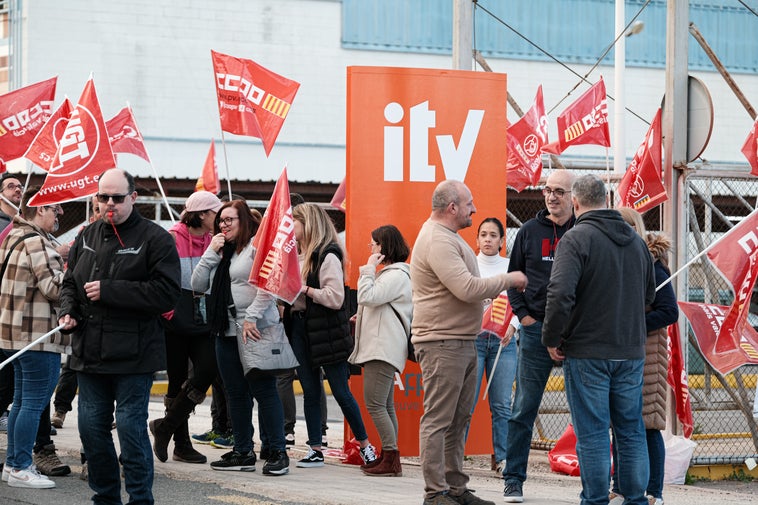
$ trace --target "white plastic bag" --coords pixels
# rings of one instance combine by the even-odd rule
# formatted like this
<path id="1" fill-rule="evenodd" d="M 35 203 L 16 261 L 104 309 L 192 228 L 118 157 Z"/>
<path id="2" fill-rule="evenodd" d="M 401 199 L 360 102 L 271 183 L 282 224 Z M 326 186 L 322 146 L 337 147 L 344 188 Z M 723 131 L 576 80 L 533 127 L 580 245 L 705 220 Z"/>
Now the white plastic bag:
<path id="1" fill-rule="evenodd" d="M 665 430 L 663 434 L 666 454 L 665 458 L 664 481 L 665 484 L 684 484 L 687 471 L 690 465 L 690 461 L 697 443 L 681 436 L 676 436 Z"/>

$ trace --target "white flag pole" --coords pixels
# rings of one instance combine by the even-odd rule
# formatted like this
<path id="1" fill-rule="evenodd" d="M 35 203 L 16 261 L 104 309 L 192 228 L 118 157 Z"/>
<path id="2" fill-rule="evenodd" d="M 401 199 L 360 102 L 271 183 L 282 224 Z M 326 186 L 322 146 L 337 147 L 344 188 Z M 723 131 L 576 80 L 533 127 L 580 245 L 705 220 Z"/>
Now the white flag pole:
<path id="1" fill-rule="evenodd" d="M 739 224 L 734 226 L 721 237 L 717 240 L 705 248 L 683 266 L 675 272 L 665 281 L 660 284 L 656 289 L 656 291 L 660 290 L 662 287 L 671 282 L 674 278 L 702 256 L 732 233 L 735 229 L 739 227 Z M 741 222 L 753 217 L 753 215 L 758 213 L 758 209 L 756 209 L 742 219 Z"/>
<path id="2" fill-rule="evenodd" d="M 142 136 L 141 131 L 138 126 L 134 115 L 130 106 L 129 102 L 127 100 L 127 106 L 132 120 L 140 133 L 140 137 L 142 137 L 142 144 L 149 161 L 150 166 L 159 189 L 161 195 L 168 212 L 172 224 L 176 223 L 173 213 L 168 201 L 163 187 L 161 183 L 160 179 L 154 166 L 147 150 L 147 147 Z"/>
<path id="3" fill-rule="evenodd" d="M 14 360 L 20 356 L 34 346 L 39 344 L 52 335 L 64 327 L 66 325 L 62 324 L 57 327 L 53 329 L 27 345 L 18 351 L 12 356 L 1 363 L 0 364 L 0 369 L 1 369 Z"/>
<path id="4" fill-rule="evenodd" d="M 487 384 L 482 400 L 486 400 L 489 388 L 492 382 L 492 379 L 496 370 L 497 365 L 502 351 L 503 346 L 498 344 L 498 349 L 495 360 L 494 360 L 492 369 L 489 377 L 487 381 Z"/>
<path id="5" fill-rule="evenodd" d="M 221 131 L 222 149 L 223 147 L 225 166 L 227 183 L 229 198 L 230 202 L 233 199 L 232 196 L 229 167 L 227 152 L 227 147 L 226 149 L 224 131 L 222 127 Z"/>

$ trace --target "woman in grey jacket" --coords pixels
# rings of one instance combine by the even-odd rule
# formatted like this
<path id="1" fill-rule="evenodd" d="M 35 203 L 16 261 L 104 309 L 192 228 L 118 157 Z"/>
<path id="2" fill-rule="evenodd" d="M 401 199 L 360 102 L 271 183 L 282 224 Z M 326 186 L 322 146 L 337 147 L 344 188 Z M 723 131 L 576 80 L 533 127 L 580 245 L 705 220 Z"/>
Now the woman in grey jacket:
<path id="1" fill-rule="evenodd" d="M 379 433 L 382 445 L 382 455 L 372 463 L 362 467 L 364 473 L 373 476 L 401 476 L 402 472 L 397 445 L 398 423 L 394 406 L 394 394 L 395 372 L 402 372 L 407 358 L 407 345 L 412 313 L 412 302 L 409 265 L 405 262 L 409 255 L 409 248 L 400 232 L 395 226 L 385 225 L 372 231 L 369 245 L 371 252 L 366 265 L 361 267 L 358 283 L 358 311 L 356 315 L 356 335 L 355 348 L 347 361 L 364 366 L 364 397 L 367 409 Z M 378 265 L 385 265 L 380 271 L 376 272 Z"/>
<path id="2" fill-rule="evenodd" d="M 219 210 L 214 238 L 193 272 L 192 279 L 192 290 L 203 292 L 211 289 L 207 305 L 209 326 L 216 337 L 216 353 L 218 368 L 227 393 L 234 435 L 234 449 L 210 465 L 213 470 L 254 471 L 256 461 L 252 438 L 252 396 L 259 402 L 259 424 L 263 446 L 260 458 L 266 460 L 263 470 L 263 475 L 283 475 L 288 473 L 289 461 L 285 448 L 283 411 L 276 387 L 276 378 L 272 375 L 260 375 L 253 378 L 244 376 L 236 339 L 261 339 L 259 329 L 278 323 L 279 316 L 274 297 L 248 282 L 256 250 L 252 247 L 252 239 L 262 218 L 256 210 L 251 213 L 244 201 L 235 200 L 224 204 Z"/>

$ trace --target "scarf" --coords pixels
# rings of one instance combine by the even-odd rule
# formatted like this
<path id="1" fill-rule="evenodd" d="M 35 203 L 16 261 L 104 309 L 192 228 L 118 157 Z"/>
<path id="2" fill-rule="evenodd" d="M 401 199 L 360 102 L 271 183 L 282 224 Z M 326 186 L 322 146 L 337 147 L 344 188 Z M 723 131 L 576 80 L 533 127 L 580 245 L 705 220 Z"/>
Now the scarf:
<path id="1" fill-rule="evenodd" d="M 230 267 L 231 259 L 235 251 L 236 244 L 231 242 L 226 242 L 222 249 L 222 258 L 217 268 L 211 285 L 210 304 L 208 305 L 209 325 L 212 335 L 224 336 L 229 326 L 229 311 L 236 319 L 236 308 L 232 296 L 231 290 Z"/>

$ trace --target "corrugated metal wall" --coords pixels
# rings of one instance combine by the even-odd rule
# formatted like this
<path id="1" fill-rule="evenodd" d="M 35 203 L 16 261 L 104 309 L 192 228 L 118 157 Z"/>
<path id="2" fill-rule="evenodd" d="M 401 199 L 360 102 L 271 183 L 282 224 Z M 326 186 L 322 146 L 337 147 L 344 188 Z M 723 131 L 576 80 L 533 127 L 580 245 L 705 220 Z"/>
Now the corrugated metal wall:
<path id="1" fill-rule="evenodd" d="M 544 61 L 550 61 L 549 57 L 514 32 L 519 33 L 561 61 L 568 63 L 593 64 L 614 39 L 614 0 L 479 0 L 475 13 L 475 47 L 490 57 Z M 451 54 L 452 0 L 343 0 L 342 43 L 344 48 L 441 54 Z M 696 24 L 727 68 L 733 72 L 757 72 L 758 65 L 758 18 L 735 0 L 694 1 L 690 2 L 690 19 Z M 626 66 L 662 68 L 665 63 L 666 0 L 654 0 L 649 3 L 638 19 L 645 23 L 645 31 L 627 41 Z M 712 65 L 695 41 L 691 39 L 689 63 L 692 70 L 712 70 Z M 645 5 L 645 0 L 628 0 L 626 4 L 626 18 L 630 19 Z M 604 61 L 609 64 L 614 60 L 612 50 Z M 488 10 L 503 22 L 497 20 L 481 8 Z"/>

